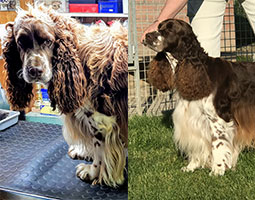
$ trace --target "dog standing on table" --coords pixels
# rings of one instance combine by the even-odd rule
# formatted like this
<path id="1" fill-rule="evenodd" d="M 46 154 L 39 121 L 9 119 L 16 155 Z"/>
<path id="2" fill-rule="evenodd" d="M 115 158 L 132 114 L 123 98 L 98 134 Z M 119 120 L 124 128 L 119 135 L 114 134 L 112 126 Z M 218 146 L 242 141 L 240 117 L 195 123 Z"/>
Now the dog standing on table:
<path id="1" fill-rule="evenodd" d="M 94 26 L 87 28 L 73 19 L 57 13 L 53 10 L 39 5 L 34 8 L 30 6 L 28 11 L 20 10 L 14 22 L 6 25 L 8 34 L 3 43 L 3 52 L 5 63 L 7 96 L 13 110 L 22 110 L 29 106 L 33 97 L 33 83 L 38 82 L 47 86 L 52 108 L 57 107 L 64 116 L 63 136 L 69 145 L 69 157 L 74 158 L 93 158 L 93 164 L 78 164 L 76 173 L 79 178 L 94 183 L 104 183 L 109 186 L 116 187 L 124 182 L 124 170 L 126 161 L 125 148 L 127 144 L 127 77 L 128 70 L 127 55 L 127 30 L 118 21 L 110 27 Z"/>
<path id="2" fill-rule="evenodd" d="M 183 168 L 184 171 L 193 171 L 197 168 L 202 167 L 209 167 L 212 175 L 224 175 L 226 169 L 235 168 L 240 151 L 245 147 L 254 146 L 255 132 L 255 63 L 247 62 L 231 62 L 218 58 L 209 57 L 201 46 L 192 30 L 191 26 L 184 21 L 173 19 L 168 19 L 159 24 L 158 30 L 147 34 L 143 43 L 158 53 L 150 64 L 148 75 L 150 83 L 160 90 L 164 91 L 175 89 L 179 97 L 178 102 L 173 114 L 174 132 L 174 140 L 180 150 L 188 156 L 189 162 L 188 166 Z M 173 64 L 169 54 L 171 54 L 177 61 L 177 65 Z"/>

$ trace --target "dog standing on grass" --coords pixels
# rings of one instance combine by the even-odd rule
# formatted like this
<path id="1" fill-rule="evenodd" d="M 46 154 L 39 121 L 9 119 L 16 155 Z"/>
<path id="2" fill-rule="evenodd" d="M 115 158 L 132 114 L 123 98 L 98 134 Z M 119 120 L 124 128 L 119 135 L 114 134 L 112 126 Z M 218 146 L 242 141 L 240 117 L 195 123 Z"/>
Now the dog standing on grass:
<path id="1" fill-rule="evenodd" d="M 235 168 L 239 154 L 244 147 L 254 146 L 255 132 L 255 63 L 249 62 L 230 62 L 220 58 L 213 58 L 208 56 L 200 45 L 190 25 L 183 21 L 175 19 L 168 19 L 159 24 L 158 30 L 147 34 L 144 41 L 145 45 L 158 52 L 156 56 L 149 65 L 149 70 L 148 75 L 150 83 L 157 88 L 163 91 L 175 89 L 179 99 L 173 114 L 174 132 L 174 140 L 180 150 L 188 156 L 189 162 L 188 166 L 183 168 L 184 171 L 193 171 L 198 168 L 209 167 L 212 175 L 224 175 L 226 170 Z M 178 64 L 174 64 L 170 54 Z"/>

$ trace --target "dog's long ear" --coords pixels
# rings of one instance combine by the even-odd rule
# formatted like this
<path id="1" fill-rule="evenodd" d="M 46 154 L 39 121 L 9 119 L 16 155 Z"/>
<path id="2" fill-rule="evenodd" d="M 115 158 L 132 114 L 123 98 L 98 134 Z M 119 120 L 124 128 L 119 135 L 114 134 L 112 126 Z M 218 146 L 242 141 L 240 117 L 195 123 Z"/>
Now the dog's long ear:
<path id="1" fill-rule="evenodd" d="M 213 90 L 213 84 L 208 75 L 206 70 L 206 66 L 197 59 L 193 59 L 193 60 L 187 58 L 178 64 L 176 74 L 176 86 L 179 93 L 183 98 L 190 101 L 193 100 L 197 100 L 207 96 L 211 94 Z"/>
<path id="2" fill-rule="evenodd" d="M 160 51 L 150 63 L 149 65 L 148 78 L 149 83 L 158 89 L 164 92 L 170 90 L 174 88 L 174 77 L 171 66 L 167 58 L 166 57 L 165 53 L 161 52 Z"/>
<path id="3" fill-rule="evenodd" d="M 110 88 L 114 91 L 118 91 L 118 92 L 115 96 L 115 102 L 112 102 L 113 106 L 114 104 L 115 115 L 117 115 L 117 121 L 120 125 L 121 130 L 121 136 L 122 140 L 127 147 L 128 141 L 128 45 L 123 42 L 122 44 L 116 45 L 116 49 L 113 58 L 112 70 L 111 75 L 108 81 Z M 127 42 L 127 38 L 126 36 L 126 40 Z"/>
<path id="4" fill-rule="evenodd" d="M 6 83 L 7 95 L 8 100 L 11 105 L 11 108 L 15 110 L 22 110 L 27 107 L 28 107 L 33 97 L 32 91 L 33 87 L 32 84 L 26 83 L 25 81 L 20 74 L 22 73 L 22 63 L 13 32 L 13 23 L 7 23 L 6 26 L 7 35 L 4 37 L 3 42 L 3 54 L 5 62 L 4 66 L 6 75 L 7 77 Z"/>
<path id="5" fill-rule="evenodd" d="M 80 107 L 84 103 L 85 95 L 86 80 L 83 69 L 77 50 L 77 39 L 75 35 L 72 31 L 72 29 L 75 29 L 75 23 L 72 19 L 66 21 L 63 17 L 59 16 L 55 16 L 52 12 L 51 15 L 56 24 L 55 31 L 56 37 L 55 46 L 53 52 L 52 65 L 53 75 L 52 79 L 49 84 L 48 89 L 49 97 L 51 101 L 51 106 L 55 109 L 56 105 L 62 113 L 70 113 Z"/>

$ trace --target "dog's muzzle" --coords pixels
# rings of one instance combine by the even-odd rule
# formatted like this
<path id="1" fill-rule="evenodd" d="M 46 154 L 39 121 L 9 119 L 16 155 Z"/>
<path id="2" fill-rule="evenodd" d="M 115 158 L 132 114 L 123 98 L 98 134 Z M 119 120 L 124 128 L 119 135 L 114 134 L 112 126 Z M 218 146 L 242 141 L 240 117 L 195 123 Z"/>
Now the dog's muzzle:
<path id="1" fill-rule="evenodd" d="M 42 74 L 43 74 L 43 69 L 42 71 L 41 67 L 34 67 L 28 66 L 27 68 L 26 66 L 28 76 L 32 79 L 40 79 Z"/>

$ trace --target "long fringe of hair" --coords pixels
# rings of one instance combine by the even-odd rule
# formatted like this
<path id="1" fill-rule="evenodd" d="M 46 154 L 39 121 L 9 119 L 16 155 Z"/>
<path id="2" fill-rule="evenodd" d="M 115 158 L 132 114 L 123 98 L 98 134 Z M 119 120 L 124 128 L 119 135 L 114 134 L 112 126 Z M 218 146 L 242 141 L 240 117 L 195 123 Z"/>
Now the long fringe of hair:
<path id="1" fill-rule="evenodd" d="M 124 171 L 126 162 L 126 158 L 124 150 L 124 144 L 121 142 L 120 137 L 120 131 L 118 126 L 114 117 L 110 117 L 100 114 L 96 112 L 93 117 L 97 124 L 98 124 L 98 128 L 104 136 L 105 138 L 105 145 L 103 153 L 103 161 L 100 170 L 98 182 L 101 184 L 104 183 L 109 186 L 114 187 L 116 187 L 124 182 Z"/>
<path id="2" fill-rule="evenodd" d="M 121 129 L 121 138 L 125 143 L 126 147 L 128 142 L 127 130 L 128 112 L 127 98 L 128 90 L 127 92 L 128 85 L 127 81 L 128 71 L 128 61 L 127 63 L 128 56 L 127 52 L 128 46 L 128 40 L 127 29 L 122 26 L 119 22 L 115 22 L 111 27 L 93 26 L 85 30 L 86 34 L 84 34 L 80 50 L 80 54 L 83 59 L 82 62 L 89 72 L 89 83 L 87 88 L 88 96 L 90 99 L 96 110 L 110 116 L 116 116 L 117 122 Z"/>

